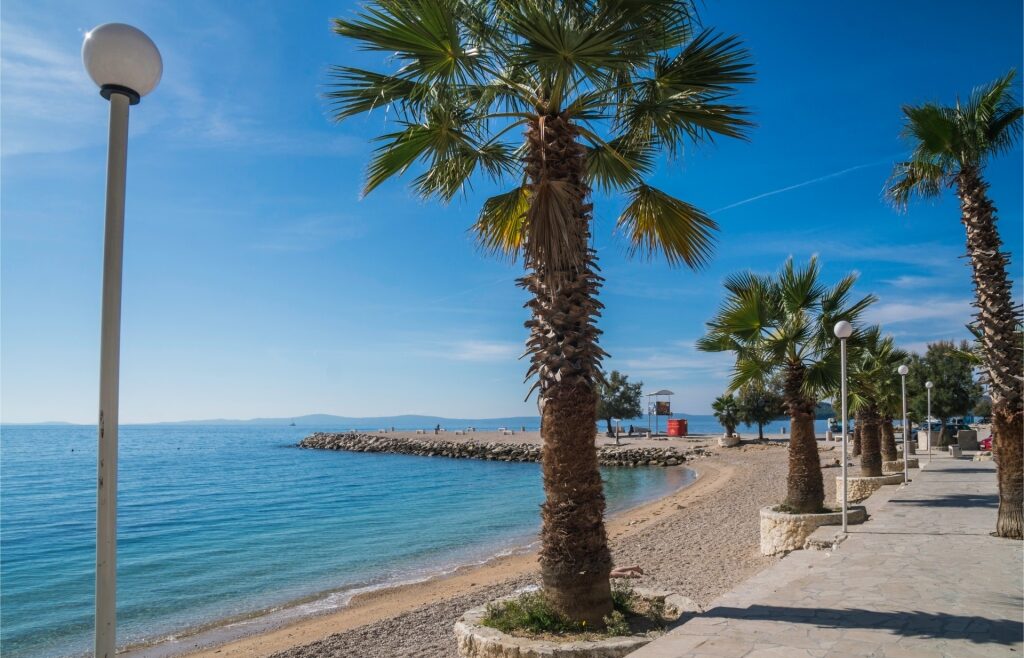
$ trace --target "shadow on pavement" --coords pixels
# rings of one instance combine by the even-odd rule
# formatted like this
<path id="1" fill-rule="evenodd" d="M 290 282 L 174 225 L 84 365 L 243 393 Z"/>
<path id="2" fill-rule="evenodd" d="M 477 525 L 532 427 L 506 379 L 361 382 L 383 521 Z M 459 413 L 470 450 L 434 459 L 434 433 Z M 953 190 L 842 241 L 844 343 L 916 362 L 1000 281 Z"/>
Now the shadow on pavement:
<path id="1" fill-rule="evenodd" d="M 921 499 L 891 499 L 890 504 L 926 507 L 968 508 L 973 507 L 998 508 L 998 495 L 992 494 L 962 493 L 964 494 L 949 494 Z"/>
<path id="2" fill-rule="evenodd" d="M 715 607 L 699 616 L 706 618 L 716 617 L 730 619 L 768 620 L 844 629 L 888 629 L 901 636 L 940 639 L 963 639 L 979 644 L 991 644 L 1012 645 L 1019 642 L 1024 634 L 1024 623 L 1019 621 L 918 611 L 896 612 L 882 612 L 859 609 L 835 609 L 801 608 L 765 605 L 753 605 L 748 608 Z"/>

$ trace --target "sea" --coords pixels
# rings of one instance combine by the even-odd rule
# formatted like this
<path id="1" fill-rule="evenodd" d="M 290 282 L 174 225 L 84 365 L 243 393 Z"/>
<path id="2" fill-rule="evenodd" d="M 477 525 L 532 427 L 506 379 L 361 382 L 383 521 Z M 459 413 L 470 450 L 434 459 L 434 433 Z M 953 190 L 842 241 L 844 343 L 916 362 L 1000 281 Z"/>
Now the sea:
<path id="1" fill-rule="evenodd" d="M 538 465 L 395 455 L 303 450 L 294 445 L 312 431 L 336 431 L 351 428 L 232 425 L 123 425 L 119 436 L 118 639 L 122 646 L 176 637 L 219 620 L 240 619 L 279 608 L 314 613 L 345 605 L 355 592 L 424 579 L 534 543 L 543 496 Z M 93 629 L 96 427 L 3 425 L 0 429 L 0 641 L 4 657 L 82 656 L 90 651 Z M 603 469 L 610 514 L 668 494 L 692 482 L 696 474 L 686 468 Z M 712 421 L 693 419 L 690 431 L 721 431 Z"/>

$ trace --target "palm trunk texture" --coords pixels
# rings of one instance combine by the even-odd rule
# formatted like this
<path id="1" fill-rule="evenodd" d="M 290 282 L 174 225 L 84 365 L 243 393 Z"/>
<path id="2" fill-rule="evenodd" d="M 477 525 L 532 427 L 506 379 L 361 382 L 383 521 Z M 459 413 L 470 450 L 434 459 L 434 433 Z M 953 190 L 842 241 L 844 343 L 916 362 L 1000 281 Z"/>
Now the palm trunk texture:
<path id="1" fill-rule="evenodd" d="M 881 450 L 883 461 L 896 461 L 898 457 L 895 439 L 895 434 L 893 421 L 892 417 L 887 416 L 882 419 L 881 430 Z"/>
<path id="2" fill-rule="evenodd" d="M 857 457 L 861 454 L 862 432 L 863 424 L 860 411 L 855 414 L 855 420 L 852 435 L 852 456 Z"/>
<path id="3" fill-rule="evenodd" d="M 791 436 L 789 446 L 789 452 L 786 505 L 795 513 L 817 513 L 824 509 L 824 488 L 814 426 L 816 403 L 805 395 L 803 391 L 805 368 L 800 364 L 789 364 L 785 376 L 784 392 L 791 423 Z"/>
<path id="4" fill-rule="evenodd" d="M 878 477 L 882 475 L 882 459 L 880 451 L 880 421 L 878 413 L 873 408 L 866 408 L 861 417 L 863 425 L 861 436 L 861 457 L 860 464 L 862 477 Z"/>
<path id="5" fill-rule="evenodd" d="M 1009 257 L 1002 249 L 1002 244 L 996 225 L 996 209 L 987 196 L 987 185 L 976 168 L 964 168 L 956 180 L 976 296 L 974 304 L 978 310 L 976 317 L 990 381 L 994 440 L 998 445 L 998 459 L 997 463 L 1000 498 L 995 535 L 1002 537 L 1024 540 L 1024 472 L 1021 465 L 1024 452 L 1024 395 L 1021 388 L 1024 381 L 1024 364 L 1016 330 L 1021 316 L 1013 304 L 1011 284 L 1007 272 Z"/>
<path id="6" fill-rule="evenodd" d="M 519 283 L 533 295 L 528 304 L 533 316 L 525 325 L 531 330 L 527 345 L 532 358 L 528 377 L 536 375 L 542 419 L 542 473 L 546 499 L 541 508 L 542 521 L 540 563 L 544 592 L 556 610 L 570 619 L 598 629 L 604 626 L 603 618 L 612 612 L 610 585 L 611 558 L 604 523 L 605 504 L 595 442 L 597 392 L 595 386 L 603 351 L 599 348 L 596 322 L 601 306 L 595 297 L 601 280 L 596 273 L 595 255 L 588 245 L 592 206 L 586 201 L 589 193 L 585 180 L 585 148 L 577 142 L 577 129 L 561 116 L 547 116 L 532 122 L 527 132 L 528 157 L 526 174 L 536 200 L 538 187 L 555 182 L 569 190 L 573 220 L 562 239 L 569 250 L 575 250 L 575 266 L 553 261 L 542 247 L 527 251 L 527 274 Z M 528 232 L 526 240 L 537 239 Z"/>

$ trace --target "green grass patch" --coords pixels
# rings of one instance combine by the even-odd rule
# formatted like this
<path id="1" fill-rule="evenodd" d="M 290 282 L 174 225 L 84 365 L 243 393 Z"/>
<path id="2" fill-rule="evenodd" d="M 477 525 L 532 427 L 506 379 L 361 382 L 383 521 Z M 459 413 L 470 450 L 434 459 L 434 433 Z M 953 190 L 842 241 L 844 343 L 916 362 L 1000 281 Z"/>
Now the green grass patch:
<path id="1" fill-rule="evenodd" d="M 556 611 L 542 591 L 528 592 L 509 600 L 488 604 L 482 624 L 508 634 L 539 636 L 561 636 L 567 639 L 590 638 L 602 636 L 627 636 L 635 633 L 664 628 L 666 621 L 664 600 L 651 600 L 641 597 L 627 584 L 614 583 L 612 590 L 613 612 L 604 618 L 605 629 L 595 629 L 588 627 L 585 622 L 568 619 Z"/>

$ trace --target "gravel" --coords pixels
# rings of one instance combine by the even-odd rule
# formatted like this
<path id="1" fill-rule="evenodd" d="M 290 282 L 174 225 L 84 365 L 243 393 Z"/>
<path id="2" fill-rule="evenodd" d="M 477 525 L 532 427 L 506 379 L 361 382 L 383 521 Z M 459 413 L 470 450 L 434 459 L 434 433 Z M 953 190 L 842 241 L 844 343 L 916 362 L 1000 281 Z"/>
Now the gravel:
<path id="1" fill-rule="evenodd" d="M 611 542 L 615 565 L 640 564 L 647 576 L 634 581 L 635 585 L 672 591 L 687 596 L 703 607 L 744 580 L 779 560 L 779 558 L 759 555 L 759 508 L 784 499 L 787 450 L 781 445 L 747 445 L 722 451 L 695 464 L 699 471 L 702 463 L 733 470 L 733 474 L 721 487 L 698 495 L 662 519 L 648 523 L 643 529 Z M 463 612 L 536 581 L 536 577 L 520 577 L 431 604 L 312 643 L 275 654 L 275 658 L 388 658 L 393 657 L 456 658 L 453 625 Z M 834 499 L 836 469 L 827 468 L 823 470 L 827 501 Z"/>

